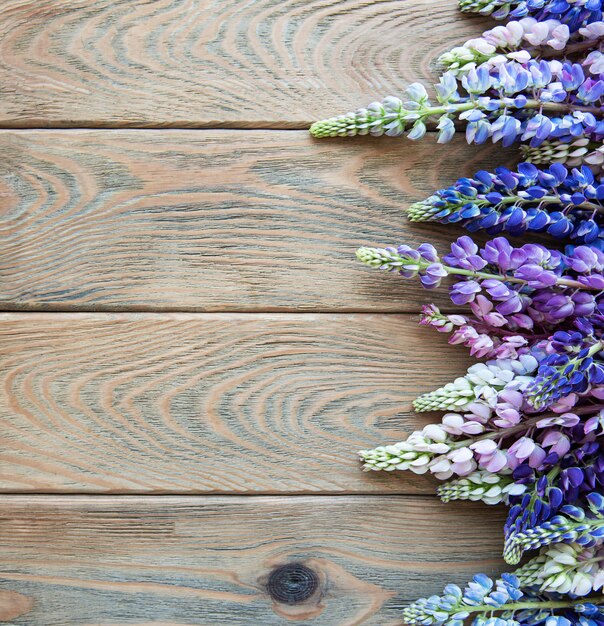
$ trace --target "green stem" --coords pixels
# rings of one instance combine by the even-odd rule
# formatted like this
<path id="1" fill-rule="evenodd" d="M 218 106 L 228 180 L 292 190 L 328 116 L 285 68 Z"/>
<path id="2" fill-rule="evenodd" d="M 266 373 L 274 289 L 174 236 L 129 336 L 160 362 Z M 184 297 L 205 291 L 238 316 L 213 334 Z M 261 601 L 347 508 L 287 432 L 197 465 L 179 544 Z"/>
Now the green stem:
<path id="1" fill-rule="evenodd" d="M 599 107 L 575 105 L 567 103 L 544 102 L 534 99 L 528 99 L 522 108 L 529 109 L 536 109 L 558 113 L 567 113 L 573 111 L 579 111 L 593 113 L 595 116 L 602 113 Z M 478 103 L 473 100 L 461 103 L 454 103 L 446 105 L 426 107 L 417 111 L 412 111 L 409 113 L 416 113 L 422 117 L 440 116 L 449 113 L 462 113 L 479 107 Z M 401 121 L 407 121 L 404 114 L 401 117 Z M 505 105 L 502 103 L 500 108 L 505 109 Z M 494 98 L 491 100 L 498 100 Z"/>
<path id="2" fill-rule="evenodd" d="M 474 278 L 491 279 L 495 279 L 511 283 L 526 285 L 527 281 L 523 279 L 503 274 L 495 274 L 473 270 L 469 270 L 443 265 L 443 267 L 449 274 L 466 276 Z M 558 277 L 556 284 L 577 289 L 600 291 L 600 289 L 595 287 L 589 287 L 573 279 Z M 431 264 L 425 261 L 422 266 L 426 268 Z M 412 261 L 412 263 L 420 265 L 419 262 Z"/>
<path id="3" fill-rule="evenodd" d="M 450 446 L 452 450 L 468 446 L 473 443 L 484 440 L 502 439 L 527 430 L 541 420 L 557 416 L 560 414 L 551 412 L 553 413 L 541 414 L 529 418 L 512 427 L 491 432 L 485 433 L 477 437 L 456 442 Z M 596 413 L 604 408 L 604 404 L 599 405 L 590 405 L 575 407 L 572 412 L 578 415 L 590 415 Z"/>
<path id="4" fill-rule="evenodd" d="M 490 605 L 462 606 L 459 609 L 471 613 L 480 613 L 506 611 L 513 611 L 531 609 L 556 609 L 571 608 L 579 604 L 583 604 L 589 602 L 596 604 L 604 602 L 604 596 L 598 596 L 600 597 L 580 598 L 573 600 L 520 602 L 504 605 L 500 607 L 494 607 Z"/>
<path id="5" fill-rule="evenodd" d="M 544 196 L 538 199 L 525 198 L 517 196 L 504 196 L 494 208 L 496 209 L 500 206 L 516 205 L 520 207 L 526 205 L 561 204 L 560 195 L 554 195 Z M 589 209 L 600 212 L 604 212 L 604 207 L 592 202 L 586 201 L 579 204 L 569 204 L 563 205 L 565 209 L 571 208 L 576 209 Z M 468 203 L 471 203 L 480 208 L 492 205 L 486 199 L 477 199 L 470 196 L 464 196 Z M 414 211 L 413 205 L 404 210 L 410 212 Z M 460 207 L 457 205 L 450 208 L 451 211 L 456 210 Z M 421 208 L 423 203 L 419 202 L 415 204 Z"/>
<path id="6" fill-rule="evenodd" d="M 575 53 L 594 49 L 598 49 L 599 45 L 604 41 L 604 37 L 600 37 L 595 39 L 588 39 L 572 44 L 567 45 L 564 49 L 565 57 Z M 551 58 L 555 59 L 560 57 L 560 50 L 556 50 L 552 48 L 544 49 L 540 54 L 540 58 L 546 59 Z"/>
<path id="7" fill-rule="evenodd" d="M 448 266 L 437 260 L 447 272 L 447 274 L 452 275 L 466 276 L 471 278 L 488 279 L 494 279 L 502 281 L 524 285 L 528 284 L 526 280 L 511 275 L 503 274 L 496 274 Z M 427 269 L 433 263 L 422 259 L 414 259 L 396 254 L 392 254 L 389 258 L 387 263 L 391 265 L 394 259 L 403 268 L 417 268 L 418 271 Z M 556 284 L 561 286 L 570 287 L 575 289 L 593 291 L 602 291 L 597 287 L 590 287 L 570 278 L 556 277 Z M 366 262 L 361 255 L 360 260 Z M 364 251 L 365 247 L 358 250 Z M 375 251 L 370 248 L 369 251 Z"/>
<path id="8" fill-rule="evenodd" d="M 535 333 L 523 332 L 519 330 L 511 331 L 512 330 L 507 330 L 501 327 L 489 327 L 489 332 L 498 336 L 507 337 L 511 337 L 520 336 L 527 339 L 545 339 L 549 337 L 550 333 Z M 437 318 L 446 322 L 449 322 L 448 316 L 440 313 L 437 315 L 431 315 L 429 319 L 433 319 Z"/>
<path id="9" fill-rule="evenodd" d="M 601 342 L 596 342 L 590 349 L 588 352 L 589 357 L 593 356 L 604 349 L 604 342 L 600 341 Z M 574 359 L 575 362 L 578 359 Z"/>
<path id="10" fill-rule="evenodd" d="M 520 205 L 529 203 L 552 204 L 560 204 L 560 197 L 556 195 L 551 195 L 549 196 L 545 196 L 539 199 L 527 199 L 516 196 L 507 196 L 502 198 L 499 204 L 516 204 Z M 601 205 L 586 201 L 576 205 L 572 205 L 573 209 L 578 208 L 584 208 L 596 210 L 602 212 L 604 209 Z"/>

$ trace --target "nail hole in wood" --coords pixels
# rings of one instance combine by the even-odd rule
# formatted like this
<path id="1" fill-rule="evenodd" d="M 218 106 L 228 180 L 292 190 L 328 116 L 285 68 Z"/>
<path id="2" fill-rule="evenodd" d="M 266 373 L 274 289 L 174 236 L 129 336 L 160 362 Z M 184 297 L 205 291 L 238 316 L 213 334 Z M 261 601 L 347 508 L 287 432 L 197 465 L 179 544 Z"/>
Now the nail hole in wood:
<path id="1" fill-rule="evenodd" d="M 303 602 L 312 596 L 318 587 L 319 580 L 317 574 L 311 569 L 299 563 L 292 563 L 276 568 L 270 575 L 267 586 L 269 593 L 274 601 L 292 605 Z"/>

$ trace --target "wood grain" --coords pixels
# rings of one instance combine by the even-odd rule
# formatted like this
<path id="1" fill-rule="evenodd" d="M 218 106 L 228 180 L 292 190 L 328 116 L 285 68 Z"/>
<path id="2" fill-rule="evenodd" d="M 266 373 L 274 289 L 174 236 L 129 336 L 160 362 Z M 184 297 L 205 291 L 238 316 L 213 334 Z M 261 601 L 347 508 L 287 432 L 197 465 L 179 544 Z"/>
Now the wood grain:
<path id="1" fill-rule="evenodd" d="M 408 432 L 431 418 L 412 414 L 411 401 L 418 395 L 450 380 L 465 371 L 465 349 L 446 346 L 443 336 L 418 326 L 415 318 L 401 316 L 281 314 L 267 315 L 221 314 L 31 314 L 0 314 L 0 491 L 18 492 L 302 493 L 307 492 L 350 493 L 435 493 L 432 480 L 400 472 L 395 475 L 360 472 L 356 450 L 399 440 Z"/>
<path id="2" fill-rule="evenodd" d="M 502 568 L 500 530 L 503 520 L 500 509 L 464 503 L 444 505 L 428 498 L 372 497 L 266 497 L 252 498 L 148 497 L 136 498 L 94 497 L 4 497 L 0 511 L 0 585 L 5 593 L 14 594 L 20 613 L 10 624 L 80 626 L 96 624 L 195 626 L 270 624 L 283 624 L 300 620 L 320 626 L 399 626 L 401 606 L 419 596 L 439 592 L 447 582 L 465 583 L 475 571 L 497 572 Z M 266 590 L 267 580 L 275 568 L 291 562 L 302 563 L 318 575 L 318 589 L 307 601 L 293 605 L 272 601 Z"/>
<path id="3" fill-rule="evenodd" d="M 442 52 L 480 34 L 490 20 L 468 18 L 457 10 L 457 0 L 441 0 L 436 7 L 432 0 L 261 0 L 245 3 L 232 0 L 4 0 L 0 22 L 0 125 L 16 127 L 148 126 L 306 128 L 313 120 L 365 106 L 375 99 L 400 92 L 406 84 L 419 80 L 435 81 L 430 66 Z"/>
<path id="4" fill-rule="evenodd" d="M 306 132 L 247 131 L 26 131 L 0 132 L 0 305 L 3 309 L 242 311 L 415 311 L 428 296 L 415 281 L 407 281 L 366 268 L 354 260 L 354 250 L 362 244 L 419 243 L 430 239 L 443 250 L 461 232 L 451 227 L 409 224 L 402 208 L 463 175 L 494 164 L 494 148 L 466 146 L 462 138 L 443 148 L 429 139 L 419 144 L 400 139 L 313 142 Z M 446 295 L 436 294 L 437 302 L 447 303 Z"/>

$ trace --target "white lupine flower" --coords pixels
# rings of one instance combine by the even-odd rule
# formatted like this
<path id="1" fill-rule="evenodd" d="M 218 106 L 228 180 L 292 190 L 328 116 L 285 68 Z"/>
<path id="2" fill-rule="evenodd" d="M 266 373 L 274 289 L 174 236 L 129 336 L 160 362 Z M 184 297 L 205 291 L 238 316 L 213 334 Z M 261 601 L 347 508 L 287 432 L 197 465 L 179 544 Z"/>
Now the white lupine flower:
<path id="1" fill-rule="evenodd" d="M 481 501 L 491 505 L 507 502 L 507 494 L 510 486 L 514 485 L 511 475 L 501 475 L 482 470 L 478 470 L 471 473 L 464 477 L 449 482 L 443 485 L 438 488 L 438 494 L 444 502 L 448 502 L 452 500 L 460 500 Z"/>
<path id="2" fill-rule="evenodd" d="M 597 75 L 604 73 L 604 55 L 601 51 L 597 50 L 592 50 L 588 55 L 583 62 L 582 65 L 589 68 L 590 73 Z"/>
<path id="3" fill-rule="evenodd" d="M 464 45 L 455 48 L 450 52 L 459 51 L 459 54 L 466 54 L 469 59 L 473 58 L 473 54 L 469 51 L 474 50 L 484 55 L 491 55 L 496 53 L 496 46 L 491 43 L 484 37 L 469 39 Z"/>
<path id="4" fill-rule="evenodd" d="M 484 425 L 478 421 L 470 419 L 470 415 L 463 416 L 457 413 L 446 413 L 442 419 L 442 428 L 451 435 L 459 435 L 466 434 L 473 435 L 482 433 L 485 429 Z"/>
<path id="5" fill-rule="evenodd" d="M 529 32 L 530 32 L 533 26 L 537 23 L 538 23 L 538 20 L 532 17 L 528 16 L 518 20 L 518 24 L 521 26 L 524 33 Z"/>
<path id="6" fill-rule="evenodd" d="M 525 50 L 520 50 L 506 54 L 507 60 L 513 60 L 519 63 L 526 63 L 532 58 L 529 52 Z"/>
<path id="7" fill-rule="evenodd" d="M 433 461 L 430 465 L 430 471 L 438 478 L 443 480 L 448 478 L 453 475 L 453 471 L 451 462 L 447 458 L 441 457 Z"/>
<path id="8" fill-rule="evenodd" d="M 459 476 L 464 476 L 469 474 L 477 469 L 477 464 L 473 457 L 472 458 L 464 461 L 456 462 L 452 462 L 451 469 L 451 473 L 448 475 L 444 475 L 440 473 L 433 472 L 437 479 L 444 480 L 450 477 L 453 473 Z"/>
<path id="9" fill-rule="evenodd" d="M 583 596 L 587 595 L 591 592 L 593 585 L 593 579 L 584 573 L 579 571 L 573 576 L 570 591 L 574 594 L 578 596 Z"/>
<path id="10" fill-rule="evenodd" d="M 465 463 L 473 458 L 473 453 L 470 449 L 466 447 L 462 447 L 452 451 L 448 454 L 448 458 L 454 463 Z"/>
<path id="11" fill-rule="evenodd" d="M 422 432 L 426 437 L 431 439 L 437 442 L 445 442 L 447 439 L 447 432 L 440 426 L 435 424 L 432 424 L 425 426 Z"/>
<path id="12" fill-rule="evenodd" d="M 568 26 L 565 24 L 560 24 L 554 28 L 551 32 L 551 36 L 546 43 L 549 46 L 556 50 L 563 50 L 566 46 L 570 37 L 570 32 Z"/>
<path id="13" fill-rule="evenodd" d="M 527 486 L 525 485 L 515 483 L 511 483 L 502 489 L 506 495 L 510 496 L 514 496 L 521 495 L 527 490 Z"/>
<path id="14" fill-rule="evenodd" d="M 568 544 L 559 544 L 548 550 L 547 553 L 548 557 L 552 559 L 555 563 L 573 566 L 577 564 L 577 552 L 576 548 Z"/>
<path id="15" fill-rule="evenodd" d="M 600 165 L 604 164 L 604 145 L 585 156 L 584 160 L 587 164 L 594 165 Z"/>
<path id="16" fill-rule="evenodd" d="M 524 389 L 533 379 L 528 375 L 536 370 L 538 364 L 535 358 L 529 355 L 523 355 L 516 359 L 502 359 L 489 361 L 472 365 L 467 371 L 466 375 L 434 391 L 419 397 L 414 403 L 415 411 L 446 410 L 452 409 L 465 410 L 478 400 L 492 409 L 496 406 L 498 393 L 504 389 Z"/>
<path id="17" fill-rule="evenodd" d="M 482 37 L 497 48 L 517 48 L 521 43 L 526 31 L 521 23 L 517 21 L 512 21 L 505 25 L 499 25 L 483 33 Z"/>
<path id="18" fill-rule="evenodd" d="M 492 414 L 492 410 L 489 406 L 478 402 L 470 404 L 467 408 L 468 412 L 465 417 L 478 421 L 483 424 L 488 422 L 491 418 Z"/>
<path id="19" fill-rule="evenodd" d="M 563 594 L 573 594 L 577 596 L 587 596 L 593 591 L 601 588 L 604 583 L 604 571 L 601 567 L 604 555 L 598 551 L 598 547 L 585 548 L 576 543 L 564 544 L 560 543 L 542 549 L 539 555 L 531 560 L 516 572 L 524 585 L 537 585 L 543 592 L 555 592 Z"/>
<path id="20" fill-rule="evenodd" d="M 578 30 L 579 34 L 586 39 L 591 40 L 599 39 L 600 37 L 604 36 L 604 21 L 599 21 L 586 25 Z"/>

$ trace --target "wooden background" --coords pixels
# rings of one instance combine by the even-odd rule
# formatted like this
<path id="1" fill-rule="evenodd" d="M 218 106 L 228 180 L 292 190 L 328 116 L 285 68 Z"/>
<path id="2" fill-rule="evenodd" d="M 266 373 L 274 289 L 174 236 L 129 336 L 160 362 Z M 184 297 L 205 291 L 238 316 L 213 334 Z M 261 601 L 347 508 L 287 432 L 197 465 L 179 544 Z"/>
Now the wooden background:
<path id="1" fill-rule="evenodd" d="M 306 130 L 310 122 L 400 91 L 407 81 L 432 78 L 439 53 L 481 32 L 488 21 L 461 16 L 451 0 L 1 0 L 0 5 L 0 585 L 0 622 L 30 626 L 309 624 L 339 626 L 400 624 L 400 607 L 418 596 L 439 592 L 446 581 L 464 582 L 475 571 L 499 571 L 502 512 L 478 505 L 439 503 L 428 477 L 361 473 L 355 451 L 397 440 L 429 418 L 412 415 L 411 399 L 461 374 L 468 361 L 464 350 L 447 347 L 443 337 L 417 326 L 418 306 L 430 297 L 414 284 L 372 272 L 353 261 L 356 245 L 432 240 L 442 248 L 456 233 L 450 229 L 409 225 L 401 208 L 464 175 L 494 163 L 493 149 L 466 146 L 460 137 L 447 146 L 396 139 L 312 141 Z M 303 601 L 288 604 L 282 574 L 289 563 L 315 575 Z"/>

